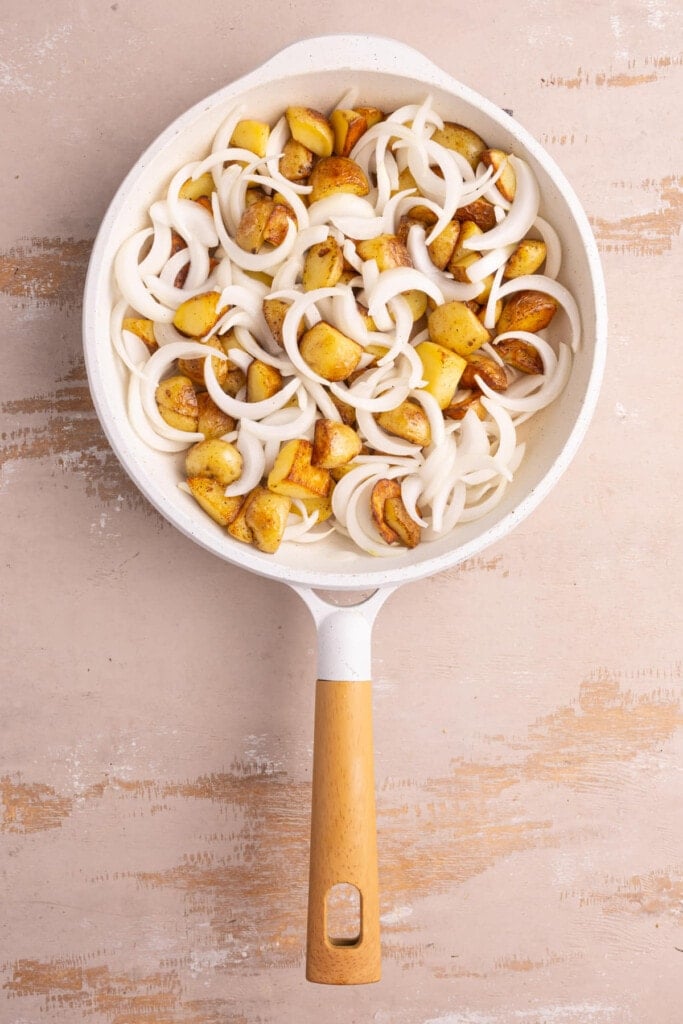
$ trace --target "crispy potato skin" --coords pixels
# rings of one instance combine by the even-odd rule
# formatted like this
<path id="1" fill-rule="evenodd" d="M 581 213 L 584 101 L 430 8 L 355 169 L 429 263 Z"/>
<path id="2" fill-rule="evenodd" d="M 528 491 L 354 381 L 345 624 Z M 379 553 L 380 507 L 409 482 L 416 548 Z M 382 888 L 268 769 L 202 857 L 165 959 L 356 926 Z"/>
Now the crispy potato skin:
<path id="1" fill-rule="evenodd" d="M 313 370 L 328 381 L 343 381 L 356 369 L 363 351 L 362 347 L 326 321 L 321 321 L 304 333 L 300 342 L 300 351 L 302 356 Z"/>
<path id="2" fill-rule="evenodd" d="M 338 242 L 331 235 L 326 241 L 314 244 L 308 250 L 305 258 L 302 279 L 304 292 L 327 287 L 333 287 L 340 281 L 344 267 L 344 261 L 342 249 Z"/>
<path id="3" fill-rule="evenodd" d="M 316 421 L 311 459 L 312 464 L 326 470 L 336 469 L 351 462 L 361 452 L 362 444 L 360 437 L 352 427 L 340 422 L 321 418 Z"/>
<path id="4" fill-rule="evenodd" d="M 332 479 L 328 471 L 312 464 L 313 444 L 306 439 L 293 439 L 283 445 L 276 459 L 267 481 L 269 490 L 293 498 L 328 497 L 332 484 Z"/>
<path id="5" fill-rule="evenodd" d="M 294 139 L 317 156 L 323 158 L 331 156 L 334 146 L 334 131 L 329 121 L 321 112 L 311 108 L 300 106 L 292 106 L 286 109 L 286 117 L 291 134 Z"/>
<path id="6" fill-rule="evenodd" d="M 414 401 L 407 399 L 394 409 L 377 414 L 376 419 L 380 427 L 390 433 L 422 447 L 431 443 L 431 430 L 428 417 L 421 405 Z"/>
<path id="7" fill-rule="evenodd" d="M 400 497 L 400 484 L 394 479 L 380 479 L 373 487 L 370 498 L 370 507 L 373 520 L 381 536 L 389 545 L 398 542 L 398 535 L 385 521 L 385 504 L 388 498 Z"/>
<path id="8" fill-rule="evenodd" d="M 502 312 L 497 324 L 497 333 L 504 333 L 513 330 L 523 330 L 533 333 L 541 330 L 549 325 L 557 310 L 557 304 L 551 296 L 532 290 L 524 290 L 511 295 L 504 304 Z"/>
<path id="9" fill-rule="evenodd" d="M 155 390 L 155 399 L 161 416 L 169 426 L 188 432 L 196 432 L 198 423 L 198 415 L 197 397 L 191 380 L 186 376 L 178 374 L 161 381 Z"/>
<path id="10" fill-rule="evenodd" d="M 251 542 L 257 549 L 266 553 L 275 553 L 279 548 L 286 526 L 291 504 L 289 497 L 274 493 L 266 488 L 259 486 L 250 492 L 244 513 L 246 525 L 251 533 Z"/>
<path id="11" fill-rule="evenodd" d="M 343 193 L 364 196 L 368 195 L 370 188 L 368 180 L 360 166 L 348 157 L 334 156 L 329 156 L 318 161 L 314 166 L 308 179 L 312 189 L 309 198 L 310 203 L 334 194 Z"/>
<path id="12" fill-rule="evenodd" d="M 185 464 L 187 477 L 207 477 L 214 480 L 224 488 L 239 478 L 242 472 L 243 464 L 242 456 L 234 445 L 226 441 L 215 438 L 199 442 L 191 447 L 186 455 Z"/>
<path id="13" fill-rule="evenodd" d="M 173 320 L 173 324 L 179 332 L 188 337 L 196 339 L 204 337 L 217 323 L 224 310 L 219 311 L 220 293 L 216 291 L 210 291 L 192 297 L 186 300 L 176 309 Z"/>
<path id="14" fill-rule="evenodd" d="M 437 129 L 432 136 L 433 140 L 446 147 L 460 153 L 469 163 L 474 171 L 481 159 L 481 155 L 487 147 L 483 139 L 472 130 L 462 125 L 452 122 L 445 122 L 443 129 Z"/>
<path id="15" fill-rule="evenodd" d="M 226 497 L 224 493 L 224 487 L 214 480 L 204 476 L 188 477 L 186 482 L 195 500 L 210 517 L 221 526 L 226 527 L 235 519 L 242 504 L 242 497 Z"/>

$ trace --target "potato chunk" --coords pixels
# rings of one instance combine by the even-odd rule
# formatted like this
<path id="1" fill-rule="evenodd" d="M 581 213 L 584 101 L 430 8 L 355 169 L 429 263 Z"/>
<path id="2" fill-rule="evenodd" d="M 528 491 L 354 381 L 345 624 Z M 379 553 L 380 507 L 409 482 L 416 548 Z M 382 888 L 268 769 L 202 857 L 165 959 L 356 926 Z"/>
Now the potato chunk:
<path id="1" fill-rule="evenodd" d="M 398 539 L 398 535 L 387 523 L 385 519 L 385 505 L 388 499 L 399 497 L 401 492 L 400 485 L 395 479 L 380 479 L 373 487 L 370 498 L 370 508 L 373 520 L 382 538 L 389 544 L 396 543 Z"/>
<path id="2" fill-rule="evenodd" d="M 291 217 L 291 213 L 285 205 L 274 201 L 269 197 L 259 199 L 247 206 L 238 224 L 235 239 L 240 248 L 251 253 L 257 253 L 266 242 L 275 246 L 280 245 L 285 239 Z"/>
<path id="3" fill-rule="evenodd" d="M 187 359 L 178 359 L 178 366 L 179 372 L 190 378 L 196 385 L 205 386 L 205 377 L 204 373 L 205 357 Z M 213 357 L 210 364 L 221 387 L 226 383 L 230 364 L 228 360 L 220 357 Z M 207 342 L 201 342 L 206 345 L 208 357 L 212 348 L 224 354 L 222 344 L 214 334 Z"/>
<path id="4" fill-rule="evenodd" d="M 341 381 L 347 378 L 355 369 L 359 362 L 363 352 L 362 346 L 325 321 L 321 321 L 304 333 L 300 342 L 300 353 L 314 372 L 328 381 Z"/>
<path id="5" fill-rule="evenodd" d="M 394 409 L 377 414 L 376 419 L 379 426 L 390 434 L 400 437 L 412 443 L 422 446 L 431 444 L 431 430 L 429 420 L 422 406 L 413 400 L 407 399 Z"/>
<path id="6" fill-rule="evenodd" d="M 374 259 L 380 271 L 401 267 L 412 267 L 412 261 L 407 249 L 397 236 L 392 234 L 383 234 L 371 239 L 356 242 L 356 250 L 361 259 L 365 261 Z"/>
<path id="7" fill-rule="evenodd" d="M 331 115 L 330 121 L 334 134 L 334 153 L 339 156 L 347 157 L 362 135 L 367 131 L 368 125 L 364 115 L 353 109 L 335 109 Z"/>
<path id="8" fill-rule="evenodd" d="M 334 287 L 340 280 L 344 267 L 344 259 L 342 249 L 338 242 L 331 236 L 324 241 L 313 245 L 307 251 L 304 263 L 302 278 L 304 291 L 309 291 L 321 288 Z"/>
<path id="9" fill-rule="evenodd" d="M 504 304 L 502 312 L 497 324 L 497 333 L 503 333 L 514 330 L 522 330 L 530 332 L 537 332 L 548 326 L 557 311 L 557 303 L 550 295 L 534 290 L 524 290 L 511 295 Z"/>
<path id="10" fill-rule="evenodd" d="M 154 334 L 154 324 L 151 319 L 127 317 L 122 320 L 122 329 L 129 331 L 141 339 L 151 353 L 155 352 L 159 347 Z"/>
<path id="11" fill-rule="evenodd" d="M 508 383 L 504 368 L 491 357 L 476 352 L 467 357 L 467 365 L 461 378 L 460 385 L 464 388 L 478 388 L 475 377 L 479 377 L 491 388 L 496 391 L 503 391 L 507 389 Z"/>
<path id="12" fill-rule="evenodd" d="M 416 345 L 416 351 L 420 357 L 423 368 L 423 376 L 427 383 L 425 390 L 433 395 L 441 409 L 445 409 L 451 402 L 463 372 L 467 364 L 463 357 L 443 346 L 430 341 L 426 341 Z"/>
<path id="13" fill-rule="evenodd" d="M 419 544 L 421 537 L 421 528 L 409 515 L 400 495 L 388 497 L 384 505 L 384 519 L 386 524 L 394 533 L 400 543 L 411 549 Z"/>
<path id="14" fill-rule="evenodd" d="M 264 317 L 274 339 L 279 346 L 283 347 L 282 328 L 286 314 L 292 302 L 281 299 L 273 298 L 265 298 L 262 305 Z M 297 331 L 297 337 L 300 338 L 305 330 L 305 325 L 303 319 L 299 323 Z"/>
<path id="15" fill-rule="evenodd" d="M 516 177 L 513 167 L 509 161 L 508 156 L 504 151 L 497 149 L 485 149 L 481 155 L 481 161 L 488 167 L 492 167 L 494 172 L 498 172 L 502 168 L 501 173 L 494 186 L 498 189 L 503 198 L 510 202 L 514 199 L 516 188 Z"/>
<path id="16" fill-rule="evenodd" d="M 527 238 L 520 241 L 517 247 L 508 259 L 503 274 L 504 279 L 510 279 L 535 273 L 542 265 L 546 257 L 547 251 L 545 243 L 540 240 Z"/>
<path id="17" fill-rule="evenodd" d="M 249 495 L 244 514 L 246 525 L 251 532 L 251 543 L 259 550 L 266 553 L 274 553 L 279 548 L 286 526 L 291 504 L 290 498 L 283 495 L 274 493 L 264 487 L 258 486 Z"/>
<path id="18" fill-rule="evenodd" d="M 282 446 L 268 477 L 268 488 L 275 493 L 281 494 L 291 498 L 326 497 L 331 489 L 332 479 L 328 471 L 312 464 L 313 444 L 305 439 L 293 439 Z"/>
<path id="19" fill-rule="evenodd" d="M 455 300 L 436 307 L 428 316 L 428 328 L 430 340 L 463 356 L 468 356 L 491 338 L 488 331 L 474 313 L 465 303 Z"/>
<path id="20" fill-rule="evenodd" d="M 224 493 L 224 487 L 214 480 L 204 476 L 187 477 L 187 485 L 198 504 L 221 526 L 228 526 L 236 517 L 242 504 L 242 497 L 226 497 Z"/>
<path id="21" fill-rule="evenodd" d="M 472 202 L 461 207 L 457 210 L 455 215 L 458 220 L 462 221 L 471 220 L 483 231 L 488 231 L 496 226 L 495 208 L 489 201 L 481 197 Z"/>
<path id="22" fill-rule="evenodd" d="M 485 142 L 472 130 L 455 122 L 444 122 L 443 128 L 435 131 L 432 136 L 432 140 L 449 149 L 456 151 L 468 161 L 473 170 L 476 170 L 477 166 L 481 159 L 481 155 L 487 147 Z"/>
<path id="23" fill-rule="evenodd" d="M 254 358 L 247 368 L 246 398 L 248 402 L 258 402 L 271 397 L 281 390 L 283 381 L 282 374 L 277 368 Z"/>
<path id="24" fill-rule="evenodd" d="M 178 193 L 178 197 L 195 201 L 201 198 L 209 197 L 215 189 L 215 183 L 211 172 L 207 171 L 195 180 L 191 178 L 187 179 L 181 187 Z"/>
<path id="25" fill-rule="evenodd" d="M 534 346 L 523 340 L 514 338 L 503 340 L 495 345 L 496 350 L 506 364 L 526 374 L 542 374 L 544 369 L 542 360 L 538 351 Z"/>
<path id="26" fill-rule="evenodd" d="M 183 302 L 175 311 L 173 323 L 177 330 L 186 336 L 193 338 L 200 338 L 206 335 L 216 324 L 225 310 L 218 310 L 220 298 L 220 293 L 216 291 L 210 291 L 192 297 Z"/>
<path id="27" fill-rule="evenodd" d="M 191 447 L 185 457 L 185 468 L 188 477 L 206 477 L 214 480 L 224 488 L 240 477 L 243 466 L 243 458 L 237 448 L 229 442 L 218 439 L 210 439 L 199 442 Z"/>
<path id="28" fill-rule="evenodd" d="M 316 421 L 311 460 L 312 464 L 323 469 L 331 470 L 347 464 L 359 454 L 362 448 L 362 443 L 360 437 L 352 427 L 340 422 L 321 418 Z"/>
<path id="29" fill-rule="evenodd" d="M 316 162 L 309 177 L 309 183 L 312 188 L 309 198 L 310 203 L 334 194 L 341 193 L 365 196 L 369 193 L 370 187 L 367 177 L 360 166 L 348 157 L 334 156 L 329 156 Z"/>
<path id="30" fill-rule="evenodd" d="M 320 112 L 311 108 L 299 106 L 289 106 L 286 111 L 286 118 L 292 137 L 316 155 L 320 157 L 328 157 L 333 153 L 334 139 L 333 129 L 327 118 Z"/>
<path id="31" fill-rule="evenodd" d="M 427 247 L 430 258 L 433 264 L 440 270 L 445 270 L 452 256 L 461 231 L 461 227 L 460 223 L 457 219 L 449 222 L 440 234 Z"/>
<path id="32" fill-rule="evenodd" d="M 191 380 L 183 375 L 175 375 L 161 381 L 155 390 L 155 399 L 161 416 L 170 427 L 189 432 L 196 432 L 198 423 L 198 414 L 197 397 Z"/>
<path id="33" fill-rule="evenodd" d="M 288 180 L 298 182 L 305 180 L 310 175 L 314 162 L 314 153 L 300 142 L 292 138 L 285 143 L 279 165 L 280 173 Z"/>
<path id="34" fill-rule="evenodd" d="M 236 125 L 232 135 L 230 144 L 236 147 L 246 149 L 261 157 L 265 157 L 266 147 L 270 133 L 270 127 L 267 123 L 255 120 L 246 119 L 239 121 Z"/>
<path id="35" fill-rule="evenodd" d="M 197 431 L 204 435 L 204 439 L 218 438 L 235 430 L 236 420 L 219 408 L 207 392 L 200 392 L 197 396 L 198 416 Z"/>

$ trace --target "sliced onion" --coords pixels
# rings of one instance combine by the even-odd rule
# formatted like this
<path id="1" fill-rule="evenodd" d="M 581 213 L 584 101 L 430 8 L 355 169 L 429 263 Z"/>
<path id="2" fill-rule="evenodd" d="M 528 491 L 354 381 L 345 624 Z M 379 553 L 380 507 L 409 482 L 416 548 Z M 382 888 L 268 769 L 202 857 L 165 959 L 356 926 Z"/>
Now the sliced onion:
<path id="1" fill-rule="evenodd" d="M 374 318 L 382 309 L 391 298 L 403 292 L 415 289 L 424 292 L 439 305 L 443 304 L 444 300 L 443 294 L 439 286 L 430 278 L 415 268 L 399 267 L 383 271 L 369 296 L 369 314 Z"/>
<path id="2" fill-rule="evenodd" d="M 507 216 L 495 227 L 479 235 L 470 236 L 463 244 L 464 248 L 475 251 L 487 250 L 518 242 L 525 236 L 536 220 L 540 203 L 540 193 L 537 181 L 528 164 L 519 158 L 513 156 L 509 158 L 515 172 L 516 180 L 515 196 Z"/>
<path id="3" fill-rule="evenodd" d="M 129 304 L 143 317 L 164 323 L 172 321 L 175 311 L 163 305 L 155 300 L 144 285 L 140 275 L 139 254 L 143 245 L 153 235 L 153 229 L 147 228 L 132 235 L 120 248 L 115 259 L 114 270 L 116 281 L 120 291 Z"/>
<path id="4" fill-rule="evenodd" d="M 420 225 L 412 225 L 409 231 L 407 241 L 407 247 L 415 268 L 417 270 L 436 284 L 443 297 L 444 301 L 468 301 L 476 298 L 481 292 L 483 287 L 480 283 L 470 284 L 455 281 L 442 272 L 432 263 L 426 246 L 424 228 Z"/>
<path id="5" fill-rule="evenodd" d="M 494 392 L 479 378 L 479 385 L 484 394 L 504 408 L 511 412 L 537 412 L 556 399 L 564 388 L 569 378 L 572 362 L 572 354 L 569 346 L 561 343 L 559 349 L 556 371 L 550 378 L 543 377 L 544 382 L 534 394 L 524 398 L 509 397 L 504 393 Z"/>
<path id="6" fill-rule="evenodd" d="M 223 391 L 217 379 L 213 366 L 210 359 L 204 372 L 205 381 L 208 392 L 214 402 L 222 411 L 236 419 L 247 421 L 259 420 L 284 407 L 296 393 L 301 386 L 300 381 L 295 377 L 285 384 L 275 395 L 257 402 L 240 401 Z"/>
<path id="7" fill-rule="evenodd" d="M 546 254 L 544 272 L 545 276 L 553 279 L 557 278 L 561 267 L 562 253 L 561 243 L 558 235 L 553 226 L 540 216 L 537 216 L 533 226 L 541 236 L 546 246 Z"/>
<path id="8" fill-rule="evenodd" d="M 259 484 L 264 474 L 265 468 L 265 456 L 262 442 L 251 432 L 250 425 L 247 421 L 243 421 L 239 430 L 235 446 L 242 456 L 243 462 L 243 470 L 240 477 L 225 488 L 225 497 L 231 497 L 240 496 L 246 494 Z"/>
<path id="9" fill-rule="evenodd" d="M 158 433 L 150 424 L 142 404 L 141 385 L 143 375 L 139 366 L 136 373 L 131 373 L 128 383 L 127 396 L 127 411 L 132 427 L 139 438 L 153 450 L 169 453 L 178 453 L 190 446 L 196 439 L 196 435 L 188 434 L 181 440 L 173 440 Z M 205 438 L 202 433 L 200 439 Z"/>
<path id="10" fill-rule="evenodd" d="M 375 210 L 371 203 L 365 198 L 349 194 L 339 193 L 317 200 L 308 207 L 309 224 L 313 226 L 333 222 L 335 218 L 348 217 L 375 218 Z"/>

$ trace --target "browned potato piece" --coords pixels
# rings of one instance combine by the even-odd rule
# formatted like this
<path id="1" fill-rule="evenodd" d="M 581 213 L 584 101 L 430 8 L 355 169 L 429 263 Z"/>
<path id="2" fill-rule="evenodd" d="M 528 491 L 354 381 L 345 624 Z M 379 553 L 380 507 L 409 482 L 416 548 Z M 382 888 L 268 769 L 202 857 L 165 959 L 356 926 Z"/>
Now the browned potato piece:
<path id="1" fill-rule="evenodd" d="M 460 221 L 472 221 L 483 231 L 487 231 L 496 226 L 495 208 L 489 201 L 481 197 L 472 202 L 461 207 L 456 211 L 455 217 Z"/>
<path id="2" fill-rule="evenodd" d="M 465 388 L 477 388 L 478 386 L 475 376 L 479 376 L 489 387 L 496 391 L 505 391 L 508 385 L 507 377 L 504 368 L 492 358 L 476 351 L 467 358 L 467 364 L 460 380 L 460 385 Z"/>
<path id="3" fill-rule="evenodd" d="M 340 422 L 321 418 L 316 420 L 311 461 L 313 465 L 328 470 L 334 469 L 347 464 L 359 454 L 362 448 L 362 443 L 360 437 L 352 427 Z"/>
<path id="4" fill-rule="evenodd" d="M 186 454 L 185 463 L 185 469 L 188 477 L 207 477 L 214 480 L 222 486 L 226 487 L 239 478 L 242 472 L 243 462 L 242 456 L 236 447 L 229 442 L 216 438 L 202 441 L 192 446 Z"/>
<path id="5" fill-rule="evenodd" d="M 198 417 L 197 397 L 191 380 L 187 377 L 180 374 L 161 380 L 155 391 L 155 399 L 161 416 L 171 427 L 188 432 L 193 432 L 197 431 Z"/>
<path id="6" fill-rule="evenodd" d="M 447 348 L 430 341 L 426 341 L 416 345 L 416 351 L 420 357 L 423 368 L 423 376 L 427 383 L 425 390 L 432 394 L 441 409 L 445 409 L 451 402 L 466 364 L 466 360 L 461 356 Z"/>
<path id="7" fill-rule="evenodd" d="M 503 304 L 502 300 L 497 300 L 495 304 L 494 315 L 494 324 L 498 321 L 502 312 Z M 475 312 L 478 318 L 484 325 L 488 306 L 484 305 Z"/>
<path id="8" fill-rule="evenodd" d="M 472 250 L 465 248 L 464 243 L 471 237 L 483 234 L 482 230 L 473 220 L 465 220 L 460 223 L 460 229 L 457 240 L 447 266 L 450 272 L 451 266 L 457 264 L 458 261 L 464 257 L 472 254 Z"/>
<path id="9" fill-rule="evenodd" d="M 334 139 L 334 133 L 331 125 L 327 118 L 317 110 L 300 106 L 291 106 L 286 109 L 286 117 L 292 137 L 319 157 L 328 157 L 333 153 Z"/>
<path id="10" fill-rule="evenodd" d="M 176 309 L 173 320 L 174 326 L 183 334 L 192 338 L 200 338 L 206 335 L 217 323 L 225 309 L 217 310 L 221 294 L 215 290 L 191 297 L 185 301 Z"/>
<path id="11" fill-rule="evenodd" d="M 486 148 L 486 143 L 472 130 L 462 125 L 451 122 L 445 122 L 443 129 L 437 129 L 432 136 L 432 140 L 461 154 L 470 164 L 474 171 L 481 159 L 481 154 Z"/>
<path id="12" fill-rule="evenodd" d="M 334 153 L 340 156 L 347 157 L 357 142 L 368 128 L 366 117 L 353 109 L 335 109 L 331 115 L 330 121 L 334 134 Z"/>
<path id="13" fill-rule="evenodd" d="M 278 369 L 255 358 L 247 367 L 246 386 L 246 401 L 251 402 L 259 402 L 275 395 L 282 387 L 282 374 Z"/>
<path id="14" fill-rule="evenodd" d="M 474 313 L 465 303 L 455 300 L 436 307 L 428 316 L 428 329 L 430 339 L 437 344 L 444 346 L 462 356 L 468 356 L 491 338 L 488 331 Z"/>
<path id="15" fill-rule="evenodd" d="M 270 126 L 264 122 L 246 119 L 238 122 L 235 127 L 230 142 L 232 146 L 249 150 L 259 157 L 264 157 L 270 132 Z"/>
<path id="16" fill-rule="evenodd" d="M 312 170 L 314 162 L 314 153 L 301 143 L 292 138 L 285 143 L 279 165 L 280 172 L 287 180 L 298 182 L 306 179 Z"/>
<path id="17" fill-rule="evenodd" d="M 291 503 L 290 498 L 276 493 L 258 485 L 249 495 L 244 514 L 246 525 L 251 532 L 252 539 L 251 543 L 259 550 L 266 553 L 274 553 L 279 548 L 287 522 Z"/>
<path id="18" fill-rule="evenodd" d="M 179 198 L 183 198 L 191 200 L 197 200 L 203 197 L 209 197 L 215 189 L 215 184 L 212 173 L 208 171 L 195 180 L 191 178 L 187 179 L 181 187 L 178 193 Z"/>
<path id="19" fill-rule="evenodd" d="M 362 346 L 325 321 L 321 321 L 303 334 L 299 346 L 301 355 L 315 373 L 329 381 L 342 381 L 356 368 L 363 352 Z"/>
<path id="20" fill-rule="evenodd" d="M 469 275 L 469 269 L 480 260 L 481 254 L 477 252 L 471 252 L 457 260 L 452 260 L 449 264 L 449 271 L 452 273 L 454 280 L 465 283 L 473 283 Z M 477 297 L 477 302 L 483 302 L 488 298 L 493 282 L 493 274 L 489 274 L 480 282 L 481 290 Z"/>
<path id="21" fill-rule="evenodd" d="M 189 359 L 178 359 L 178 371 L 190 378 L 194 383 L 205 387 L 204 367 L 205 357 L 200 357 Z M 218 357 L 213 357 L 211 362 L 212 368 L 221 387 L 226 383 L 229 369 L 229 360 Z M 209 349 L 213 348 L 223 353 L 223 347 L 218 338 L 214 335 L 206 342 L 201 342 Z"/>
<path id="22" fill-rule="evenodd" d="M 365 174 L 359 165 L 347 157 L 335 156 L 329 156 L 318 161 L 314 166 L 309 178 L 309 183 L 312 187 L 308 202 L 313 203 L 322 198 L 339 193 L 351 194 L 359 196 L 366 196 L 370 190 L 369 183 Z"/>
<path id="23" fill-rule="evenodd" d="M 488 167 L 492 167 L 495 173 L 502 167 L 503 167 L 500 177 L 496 181 L 495 186 L 503 197 L 505 199 L 510 202 L 514 199 L 516 188 L 516 178 L 513 167 L 508 160 L 508 154 L 501 150 L 497 149 L 485 149 L 481 156 L 481 160 Z"/>
<path id="24" fill-rule="evenodd" d="M 401 489 L 399 484 L 396 480 L 388 479 L 379 479 L 371 491 L 370 502 L 371 514 L 379 533 L 388 544 L 396 543 L 399 539 L 397 533 L 385 522 L 385 504 L 389 498 L 400 498 Z"/>
<path id="25" fill-rule="evenodd" d="M 286 238 L 290 222 L 293 222 L 294 216 L 289 206 L 283 203 L 279 202 L 275 198 L 270 215 L 266 223 L 263 235 L 263 241 L 277 247 L 282 244 Z"/>
<path id="26" fill-rule="evenodd" d="M 331 395 L 329 396 L 340 415 L 343 423 L 352 426 L 356 423 L 356 411 L 354 407 L 344 402 L 336 396 Z"/>
<path id="27" fill-rule="evenodd" d="M 356 242 L 356 251 L 363 261 L 375 260 L 380 271 L 401 267 L 412 267 L 412 261 L 407 249 L 397 236 L 392 234 L 383 234 L 370 239 Z"/>
<path id="28" fill-rule="evenodd" d="M 257 253 L 263 244 L 267 224 L 274 205 L 270 198 L 262 198 L 250 203 L 246 208 L 239 222 L 235 236 L 235 240 L 242 249 L 251 253 Z"/>
<path id="29" fill-rule="evenodd" d="M 283 346 L 282 332 L 282 328 L 285 317 L 291 303 L 285 300 L 272 298 L 265 298 L 263 301 L 263 309 L 264 317 L 274 339 L 278 345 Z M 297 334 L 299 339 L 305 330 L 305 325 L 302 319 L 298 325 Z"/>
<path id="30" fill-rule="evenodd" d="M 122 329 L 127 330 L 134 334 L 142 340 L 151 353 L 155 352 L 159 347 L 154 334 L 154 324 L 152 320 L 143 318 L 131 317 L 125 317 L 122 322 Z"/>
<path id="31" fill-rule="evenodd" d="M 203 434 L 205 439 L 218 438 L 235 430 L 236 421 L 216 405 L 208 392 L 200 392 L 197 396 L 198 416 L 197 431 Z"/>
<path id="32" fill-rule="evenodd" d="M 365 118 L 368 128 L 372 127 L 376 124 L 383 120 L 385 116 L 383 112 L 378 108 L 370 106 L 360 106 L 353 109 Z"/>
<path id="33" fill-rule="evenodd" d="M 188 477 L 186 482 L 193 496 L 200 506 L 221 526 L 228 526 L 236 517 L 244 500 L 240 497 L 226 497 L 224 493 L 224 487 L 214 480 L 204 476 Z"/>
<path id="34" fill-rule="evenodd" d="M 408 303 L 414 323 L 426 313 L 428 302 L 427 294 L 419 289 L 410 289 L 410 290 L 400 293 L 402 298 Z"/>
<path id="35" fill-rule="evenodd" d="M 487 417 L 487 413 L 481 402 L 482 394 L 478 389 L 465 397 L 453 402 L 443 410 L 444 417 L 455 420 L 462 420 L 471 408 L 482 422 Z"/>
<path id="36" fill-rule="evenodd" d="M 331 236 L 323 242 L 317 243 L 309 248 L 305 257 L 302 278 L 304 291 L 309 291 L 321 288 L 334 287 L 340 280 L 344 267 L 344 261 L 342 249 L 336 240 Z"/>
<path id="37" fill-rule="evenodd" d="M 408 215 L 402 215 L 397 226 L 396 236 L 403 245 L 407 245 L 407 241 L 410 230 L 414 225 L 425 226 L 423 222 L 419 218 Z"/>
<path id="38" fill-rule="evenodd" d="M 520 339 L 505 339 L 495 345 L 497 351 L 506 364 L 526 374 L 540 374 L 544 372 L 543 362 L 537 349 L 529 343 Z"/>
<path id="39" fill-rule="evenodd" d="M 505 280 L 535 273 L 542 265 L 546 257 L 547 251 L 545 243 L 540 240 L 527 238 L 522 240 L 509 258 L 503 273 Z"/>
<path id="40" fill-rule="evenodd" d="M 550 323 L 557 310 L 557 303 L 551 296 L 535 290 L 524 290 L 510 296 L 504 304 L 502 312 L 497 324 L 497 333 L 503 333 L 514 330 L 524 330 L 532 333 L 543 329 Z"/>
<path id="41" fill-rule="evenodd" d="M 412 549 L 419 544 L 421 536 L 420 526 L 410 517 L 400 496 L 392 496 L 387 498 L 384 505 L 384 517 L 386 525 L 392 530 L 401 544 Z"/>
<path id="42" fill-rule="evenodd" d="M 247 524 L 246 515 L 251 495 L 251 491 L 247 496 L 240 500 L 240 505 L 237 514 L 228 525 L 227 529 L 229 534 L 235 539 L 247 544 L 251 544 L 253 540 L 252 528 Z"/>
<path id="43" fill-rule="evenodd" d="M 305 439 L 293 439 L 282 446 L 268 477 L 268 488 L 274 492 L 291 498 L 326 497 L 331 489 L 332 480 L 328 471 L 312 465 L 313 444 Z"/>
<path id="44" fill-rule="evenodd" d="M 433 264 L 440 270 L 445 270 L 453 254 L 461 229 L 460 221 L 452 220 L 444 229 L 427 247 L 430 258 Z"/>
<path id="45" fill-rule="evenodd" d="M 317 523 L 321 523 L 330 518 L 333 512 L 332 505 L 332 489 L 327 497 L 314 497 L 299 499 L 305 509 L 307 514 L 318 513 Z M 290 511 L 296 515 L 301 515 L 300 511 L 295 504 L 292 504 Z"/>
<path id="46" fill-rule="evenodd" d="M 431 444 L 431 432 L 429 420 L 422 406 L 417 402 L 407 399 L 394 409 L 379 413 L 375 417 L 379 426 L 389 433 L 421 446 Z"/>

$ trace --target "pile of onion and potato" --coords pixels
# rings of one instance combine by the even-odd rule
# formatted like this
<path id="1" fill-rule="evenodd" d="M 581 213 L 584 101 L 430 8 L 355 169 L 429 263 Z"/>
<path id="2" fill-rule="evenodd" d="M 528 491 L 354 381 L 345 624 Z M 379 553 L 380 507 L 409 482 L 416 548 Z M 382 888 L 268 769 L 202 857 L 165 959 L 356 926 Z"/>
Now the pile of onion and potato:
<path id="1" fill-rule="evenodd" d="M 486 514 L 497 505 L 525 453 L 516 428 L 561 394 L 581 335 L 574 297 L 557 280 L 562 252 L 556 232 L 539 214 L 540 189 L 527 161 L 493 147 L 466 126 L 443 121 L 428 98 L 387 114 L 346 94 L 328 116 L 310 108 L 289 106 L 274 125 L 252 119 L 238 106 L 221 125 L 207 155 L 176 170 L 166 194 L 149 208 L 149 225 L 124 242 L 114 262 L 118 296 L 112 311 L 112 342 L 129 371 L 127 396 L 129 420 L 144 443 L 179 460 L 179 484 L 230 536 L 268 553 L 286 543 L 312 543 L 336 531 L 364 552 L 381 556 L 425 543 Z M 550 342 L 542 333 L 562 308 L 566 341 Z"/>

